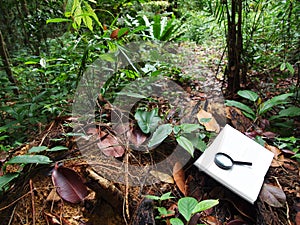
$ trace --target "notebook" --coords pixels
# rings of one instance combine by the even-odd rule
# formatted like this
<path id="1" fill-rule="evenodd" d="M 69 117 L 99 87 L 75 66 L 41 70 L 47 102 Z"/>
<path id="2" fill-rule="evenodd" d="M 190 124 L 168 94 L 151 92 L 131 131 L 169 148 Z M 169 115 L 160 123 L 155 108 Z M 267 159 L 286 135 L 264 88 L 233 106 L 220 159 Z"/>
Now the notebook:
<path id="1" fill-rule="evenodd" d="M 194 164 L 200 169 L 225 186 L 249 202 L 253 204 L 256 200 L 259 194 L 261 188 L 264 181 L 264 177 L 268 170 L 274 155 L 273 153 L 229 125 L 227 124 L 212 143 Z M 227 170 L 223 169 L 216 165 L 215 160 L 215 155 L 220 152 L 227 154 L 235 161 L 251 162 L 253 165 L 238 165 L 234 164 L 231 168 Z"/>

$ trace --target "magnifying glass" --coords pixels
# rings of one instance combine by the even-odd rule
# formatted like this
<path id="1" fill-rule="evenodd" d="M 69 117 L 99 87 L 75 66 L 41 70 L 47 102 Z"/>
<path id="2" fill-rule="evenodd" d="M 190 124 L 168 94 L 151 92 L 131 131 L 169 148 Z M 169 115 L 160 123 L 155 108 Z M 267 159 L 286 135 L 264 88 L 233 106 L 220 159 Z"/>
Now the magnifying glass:
<path id="1" fill-rule="evenodd" d="M 231 169 L 235 163 L 236 166 L 237 165 L 245 165 L 252 166 L 252 162 L 234 161 L 229 155 L 220 152 L 216 154 L 215 157 L 214 161 L 216 165 L 222 169 L 227 170 Z"/>

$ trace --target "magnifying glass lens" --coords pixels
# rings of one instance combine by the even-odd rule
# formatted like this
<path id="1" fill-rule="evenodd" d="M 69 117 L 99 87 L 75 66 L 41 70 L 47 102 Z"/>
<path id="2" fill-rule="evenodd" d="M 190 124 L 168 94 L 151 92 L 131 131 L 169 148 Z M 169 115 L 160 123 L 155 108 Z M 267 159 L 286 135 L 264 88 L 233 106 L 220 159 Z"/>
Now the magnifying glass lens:
<path id="1" fill-rule="evenodd" d="M 223 169 L 229 170 L 227 169 L 229 169 L 233 166 L 233 162 L 231 158 L 228 156 L 224 154 L 218 154 L 220 153 L 216 154 L 215 158 L 214 162 L 215 160 L 216 165 Z"/>

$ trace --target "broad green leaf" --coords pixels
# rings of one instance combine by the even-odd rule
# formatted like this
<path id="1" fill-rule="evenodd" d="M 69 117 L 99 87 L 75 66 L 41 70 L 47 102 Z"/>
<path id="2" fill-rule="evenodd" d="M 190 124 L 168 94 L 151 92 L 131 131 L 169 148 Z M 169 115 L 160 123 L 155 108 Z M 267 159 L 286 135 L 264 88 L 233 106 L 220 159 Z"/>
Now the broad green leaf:
<path id="1" fill-rule="evenodd" d="M 110 53 L 105 53 L 107 54 L 103 54 L 99 56 L 100 59 L 110 62 L 115 62 L 116 60 L 116 59 L 115 55 Z"/>
<path id="2" fill-rule="evenodd" d="M 172 125 L 170 124 L 162 124 L 156 129 L 148 144 L 148 147 L 152 147 L 157 145 L 161 143 L 164 139 L 168 137 L 169 133 L 170 135 L 172 131 Z"/>
<path id="3" fill-rule="evenodd" d="M 166 192 L 168 193 L 164 193 L 160 198 L 160 200 L 166 200 L 171 199 L 176 197 L 171 196 L 172 193 L 170 192 Z"/>
<path id="4" fill-rule="evenodd" d="M 55 23 L 68 22 L 72 22 L 72 20 L 71 19 L 61 18 L 55 18 L 51 19 L 47 19 L 46 24 L 51 23 Z"/>
<path id="5" fill-rule="evenodd" d="M 145 196 L 145 197 L 152 200 L 156 200 L 156 201 L 160 200 L 160 196 L 148 195 Z"/>
<path id="6" fill-rule="evenodd" d="M 31 150 L 30 148 L 28 152 L 31 153 L 38 153 L 44 151 L 48 149 L 46 146 L 35 146 L 31 148 Z"/>
<path id="7" fill-rule="evenodd" d="M 45 151 L 51 152 L 55 151 L 68 150 L 68 148 L 64 146 L 56 146 L 50 149 L 48 149 Z"/>
<path id="8" fill-rule="evenodd" d="M 163 215 L 167 215 L 168 213 L 167 209 L 164 207 L 157 207 L 157 211 L 158 210 L 160 215 L 162 216 Z"/>
<path id="9" fill-rule="evenodd" d="M 33 163 L 44 164 L 48 164 L 52 162 L 49 158 L 49 157 L 42 155 L 19 155 L 14 157 L 7 162 L 9 164 L 24 164 Z"/>
<path id="10" fill-rule="evenodd" d="M 9 173 L 7 174 L 2 175 L 4 176 L 0 176 L 0 191 L 2 191 L 5 187 L 10 182 L 14 179 L 19 176 L 19 173 Z"/>
<path id="11" fill-rule="evenodd" d="M 71 12 L 74 4 L 74 0 L 67 0 L 67 2 L 65 8 L 66 13 L 67 12 Z"/>
<path id="12" fill-rule="evenodd" d="M 255 117 L 255 112 L 248 106 L 244 104 L 237 101 L 231 100 L 226 100 L 225 105 L 228 106 L 233 106 L 242 110 Z"/>
<path id="13" fill-rule="evenodd" d="M 192 142 L 185 137 L 184 136 L 180 136 L 176 138 L 176 140 L 180 146 L 184 148 L 191 156 L 193 156 L 194 150 L 194 148 Z"/>
<path id="14" fill-rule="evenodd" d="M 249 90 L 241 90 L 236 93 L 242 97 L 254 102 L 258 99 L 259 96 L 254 92 Z"/>
<path id="15" fill-rule="evenodd" d="M 241 112 L 244 114 L 244 115 L 252 120 L 255 120 L 256 117 L 251 114 L 248 113 L 244 111 Z"/>
<path id="16" fill-rule="evenodd" d="M 86 26 L 87 26 L 90 31 L 93 31 L 93 23 L 91 17 L 88 15 L 83 15 L 82 18 L 83 16 L 83 21 Z"/>
<path id="17" fill-rule="evenodd" d="M 189 221 L 192 215 L 192 213 L 194 209 L 197 204 L 198 203 L 196 199 L 192 197 L 182 197 L 178 202 L 178 209 L 179 211 L 183 216 L 186 220 L 187 221 Z"/>
<path id="18" fill-rule="evenodd" d="M 193 214 L 204 211 L 213 207 L 217 205 L 218 203 L 219 205 L 219 201 L 217 200 L 207 199 L 209 200 L 204 200 L 198 203 L 193 210 L 192 213 Z"/>
<path id="19" fill-rule="evenodd" d="M 171 224 L 174 225 L 184 225 L 184 223 L 178 218 L 171 218 L 170 221 Z"/>
<path id="20" fill-rule="evenodd" d="M 273 116 L 268 119 L 271 120 L 284 117 L 291 117 L 300 116 L 300 108 L 295 106 L 291 106 L 291 107 L 281 110 L 278 114 L 278 115 Z"/>
<path id="21" fill-rule="evenodd" d="M 271 109 L 273 107 L 277 105 L 288 103 L 286 101 L 289 97 L 293 95 L 293 93 L 287 93 L 285 94 L 280 95 L 273 97 L 274 98 L 268 100 L 260 105 L 258 114 L 261 115 L 265 113 Z"/>
<path id="22" fill-rule="evenodd" d="M 180 127 L 184 134 L 185 133 L 190 133 L 200 128 L 200 125 L 198 124 L 181 124 Z"/>
<path id="23" fill-rule="evenodd" d="M 121 28 L 118 33 L 118 38 L 119 38 L 128 33 L 129 31 L 129 29 L 127 28 Z"/>
<path id="24" fill-rule="evenodd" d="M 146 134 L 147 134 L 154 131 L 158 125 L 158 124 L 161 120 L 161 119 L 158 115 L 158 110 L 157 108 L 149 112 L 141 110 L 137 110 L 137 111 L 135 114 L 135 119 L 136 119 L 141 130 Z"/>
<path id="25" fill-rule="evenodd" d="M 286 63 L 284 62 L 280 65 L 280 69 L 281 71 L 285 70 L 286 66 Z"/>
<path id="26" fill-rule="evenodd" d="M 290 63 L 287 62 L 286 65 L 287 68 L 290 73 L 293 74 L 295 73 L 295 71 L 293 67 Z"/>

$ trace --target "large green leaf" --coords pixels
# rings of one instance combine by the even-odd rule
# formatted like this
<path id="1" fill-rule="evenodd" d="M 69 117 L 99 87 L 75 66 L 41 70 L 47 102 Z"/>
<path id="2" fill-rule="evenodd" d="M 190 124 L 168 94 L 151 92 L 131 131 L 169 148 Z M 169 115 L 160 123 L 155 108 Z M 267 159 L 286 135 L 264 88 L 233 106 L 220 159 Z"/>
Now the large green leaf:
<path id="1" fill-rule="evenodd" d="M 197 204 L 198 203 L 196 199 L 192 197 L 183 197 L 185 198 L 181 198 L 178 202 L 178 209 L 179 211 L 183 216 L 186 220 L 187 221 L 189 221 L 192 215 L 194 209 Z"/>
<path id="2" fill-rule="evenodd" d="M 14 157 L 7 162 L 9 164 L 26 164 L 33 163 L 44 164 L 48 164 L 52 162 L 49 158 L 49 157 L 42 155 L 19 155 Z"/>
<path id="3" fill-rule="evenodd" d="M 157 145 L 161 143 L 164 139 L 168 137 L 169 133 L 170 135 L 172 131 L 172 125 L 170 124 L 162 124 L 157 128 L 153 134 L 153 135 L 148 144 L 148 147 L 152 147 Z"/>
<path id="4" fill-rule="evenodd" d="M 230 106 L 232 106 L 238 108 L 247 113 L 247 117 L 253 120 L 255 119 L 255 112 L 248 106 L 240 102 L 232 100 L 226 100 L 225 105 Z"/>
<path id="5" fill-rule="evenodd" d="M 30 148 L 28 152 L 31 153 L 38 153 L 44 151 L 48 149 L 46 146 L 35 146 L 31 148 L 31 150 Z"/>
<path id="6" fill-rule="evenodd" d="M 191 156 L 193 156 L 194 150 L 193 143 L 185 137 L 184 136 L 180 136 L 176 138 L 176 140 L 180 146 L 184 148 Z"/>
<path id="7" fill-rule="evenodd" d="M 0 176 L 0 192 L 5 188 L 7 184 L 20 175 L 18 174 L 20 173 L 10 173 L 6 174 L 2 176 Z"/>
<path id="8" fill-rule="evenodd" d="M 278 115 L 273 116 L 269 118 L 269 120 L 273 120 L 278 118 L 287 117 L 291 117 L 300 116 L 300 108 L 295 106 L 291 106 L 291 107 L 281 110 L 278 114 Z"/>
<path id="9" fill-rule="evenodd" d="M 147 134 L 154 131 L 158 125 L 158 124 L 161 120 L 161 119 L 158 115 L 158 110 L 157 108 L 149 112 L 145 111 L 139 110 L 135 113 L 135 118 L 137 121 L 139 126 L 143 133 Z"/>
<path id="10" fill-rule="evenodd" d="M 184 225 L 184 223 L 178 218 L 171 218 L 170 221 L 171 224 L 174 225 Z"/>
<path id="11" fill-rule="evenodd" d="M 208 199 L 209 200 L 204 200 L 198 203 L 195 207 L 192 212 L 194 214 L 199 212 L 204 211 L 213 207 L 217 205 L 219 202 L 218 200 Z"/>
<path id="12" fill-rule="evenodd" d="M 241 90 L 236 93 L 242 97 L 254 102 L 258 99 L 259 96 L 254 92 L 249 90 Z"/>
<path id="13" fill-rule="evenodd" d="M 259 112 L 258 110 L 259 115 L 261 115 L 265 113 L 271 109 L 273 107 L 277 105 L 288 103 L 286 101 L 289 97 L 293 95 L 293 93 L 286 93 L 288 94 L 284 94 L 276 96 L 271 99 L 268 100 L 260 105 Z"/>

